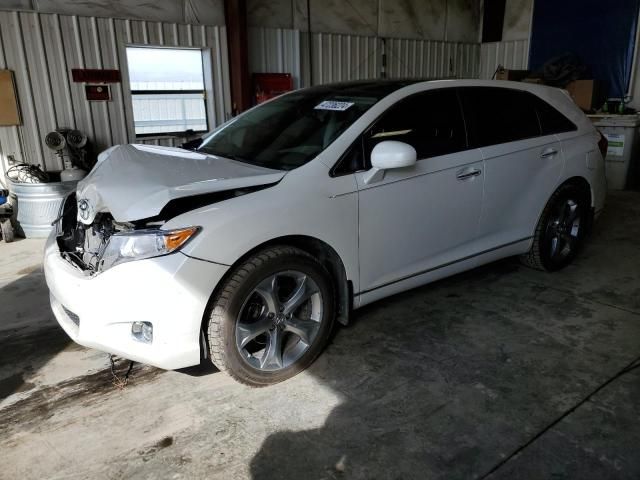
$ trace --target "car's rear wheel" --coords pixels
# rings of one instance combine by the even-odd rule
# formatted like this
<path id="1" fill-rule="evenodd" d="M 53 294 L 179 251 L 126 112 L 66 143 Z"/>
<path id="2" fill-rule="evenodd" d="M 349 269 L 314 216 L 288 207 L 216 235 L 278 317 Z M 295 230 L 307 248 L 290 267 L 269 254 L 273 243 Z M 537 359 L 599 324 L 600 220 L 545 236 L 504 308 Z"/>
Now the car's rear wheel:
<path id="1" fill-rule="evenodd" d="M 257 253 L 235 268 L 213 298 L 208 327 L 209 351 L 214 364 L 240 382 L 256 387 L 282 382 L 308 367 L 322 350 L 327 342 L 334 322 L 334 291 L 329 273 L 312 257 L 300 249 L 286 246 L 278 246 L 269 248 Z"/>
<path id="2" fill-rule="evenodd" d="M 564 185 L 554 192 L 547 204 L 541 216 L 535 232 L 532 246 L 529 252 L 521 257 L 524 264 L 537 269 L 547 271 L 555 271 L 565 267 L 571 263 L 582 247 L 590 220 L 590 206 L 588 193 L 573 185 Z"/>

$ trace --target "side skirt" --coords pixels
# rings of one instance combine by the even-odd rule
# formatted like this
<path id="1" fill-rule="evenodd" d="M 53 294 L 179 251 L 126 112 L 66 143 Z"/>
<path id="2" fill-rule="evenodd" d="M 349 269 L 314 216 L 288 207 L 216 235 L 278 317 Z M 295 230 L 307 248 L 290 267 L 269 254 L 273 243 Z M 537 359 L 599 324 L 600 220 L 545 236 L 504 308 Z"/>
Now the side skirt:
<path id="1" fill-rule="evenodd" d="M 502 246 L 448 263 L 387 284 L 362 291 L 354 296 L 354 309 L 358 308 L 391 295 L 415 288 L 474 268 L 507 257 L 521 254 L 529 249 L 533 237 L 528 237 Z"/>

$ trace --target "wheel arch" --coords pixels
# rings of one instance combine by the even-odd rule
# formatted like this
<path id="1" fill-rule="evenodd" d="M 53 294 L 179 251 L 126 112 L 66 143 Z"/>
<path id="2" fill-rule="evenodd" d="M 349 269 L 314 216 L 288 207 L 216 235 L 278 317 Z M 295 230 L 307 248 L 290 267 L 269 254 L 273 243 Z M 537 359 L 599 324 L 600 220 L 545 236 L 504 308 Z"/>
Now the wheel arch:
<path id="1" fill-rule="evenodd" d="M 570 190 L 574 192 L 571 197 L 586 204 L 588 210 L 585 220 L 585 226 L 582 237 L 579 239 L 584 239 L 584 234 L 588 234 L 593 224 L 593 194 L 591 186 L 586 178 L 579 176 L 574 176 L 566 179 L 557 185 L 547 200 L 542 210 L 539 214 L 529 245 L 529 250 L 521 255 L 521 261 L 526 265 L 535 269 L 546 271 L 554 271 L 564 267 L 572 260 L 575 255 L 575 251 L 571 250 L 569 252 L 570 257 L 561 258 L 559 263 L 553 263 L 542 250 L 541 244 L 547 227 L 542 222 L 546 220 L 546 216 L 551 213 L 549 209 L 553 206 L 552 201 L 557 201 L 558 196 L 563 189 L 566 192 Z"/>
<path id="2" fill-rule="evenodd" d="M 566 185 L 572 185 L 577 187 L 583 191 L 588 195 L 589 205 L 593 208 L 594 194 L 593 189 L 591 185 L 587 179 L 581 176 L 574 176 L 567 179 L 556 188 L 556 190 Z"/>
<path id="3" fill-rule="evenodd" d="M 587 200 L 589 206 L 589 210 L 586 221 L 586 233 L 589 234 L 593 228 L 595 207 L 594 202 L 595 196 L 592 185 L 590 183 L 587 179 L 581 176 L 574 176 L 565 180 L 558 188 L 568 185 L 575 186 L 583 192 Z"/>
<path id="4" fill-rule="evenodd" d="M 541 219 L 545 209 L 549 201 L 557 191 L 565 186 L 575 186 L 584 192 L 584 194 L 588 196 L 588 201 L 592 211 L 593 211 L 593 202 L 594 196 L 592 187 L 588 180 L 581 176 L 574 176 L 566 179 L 555 188 L 540 210 L 538 216 L 536 223 L 533 228 L 534 233 Z M 593 223 L 591 218 L 590 218 L 587 225 L 587 231 L 589 231 Z"/>
<path id="5" fill-rule="evenodd" d="M 328 271 L 334 284 L 337 301 L 336 305 L 337 321 L 347 326 L 353 301 L 353 286 L 351 280 L 347 279 L 346 271 L 343 261 L 334 248 L 327 243 L 317 238 L 304 235 L 287 235 L 268 240 L 252 248 L 239 258 L 232 264 L 213 290 L 202 320 L 202 327 L 206 328 L 209 313 L 212 307 L 211 303 L 219 290 L 238 265 L 257 252 L 266 248 L 277 245 L 283 245 L 295 247 L 308 253 L 320 262 Z"/>

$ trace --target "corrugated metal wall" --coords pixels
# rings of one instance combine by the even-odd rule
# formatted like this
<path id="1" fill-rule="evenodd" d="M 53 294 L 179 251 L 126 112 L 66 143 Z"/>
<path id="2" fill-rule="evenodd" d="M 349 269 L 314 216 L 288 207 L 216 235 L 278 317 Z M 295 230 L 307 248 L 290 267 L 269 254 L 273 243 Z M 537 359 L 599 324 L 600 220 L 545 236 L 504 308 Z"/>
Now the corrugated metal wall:
<path id="1" fill-rule="evenodd" d="M 291 73 L 293 77 L 294 89 L 302 86 L 301 80 L 300 49 L 300 30 L 265 28 L 248 28 L 249 60 L 249 70 L 253 73 Z"/>
<path id="2" fill-rule="evenodd" d="M 313 85 L 343 81 L 349 81 L 373 78 L 380 78 L 380 57 L 379 40 L 372 36 L 365 36 L 319 33 L 313 33 Z M 309 68 L 308 33 L 303 33 L 301 39 L 303 72 L 302 70 L 303 85 L 309 86 Z"/>
<path id="3" fill-rule="evenodd" d="M 391 78 L 478 78 L 479 72 L 480 44 L 426 40 L 398 39 L 386 39 L 385 46 L 387 61 L 387 75 Z"/>
<path id="4" fill-rule="evenodd" d="M 480 78 L 485 79 L 491 79 L 499 65 L 509 69 L 523 70 L 528 68 L 529 52 L 529 39 L 519 40 L 485 43 L 481 44 L 480 67 L 481 71 Z"/>
<path id="5" fill-rule="evenodd" d="M 229 79 L 226 34 L 224 27 L 61 15 L 0 11 L 0 67 L 14 70 L 24 125 L 17 127 L 0 127 L 0 153 L 5 162 L 8 155 L 13 155 L 17 161 L 46 165 L 46 169 L 60 169 L 60 161 L 43 144 L 46 133 L 57 128 L 68 127 L 78 128 L 86 133 L 99 151 L 111 145 L 135 141 L 125 52 L 126 44 L 157 45 L 204 48 L 211 54 L 203 64 L 210 80 L 208 87 L 208 106 L 211 126 L 222 123 L 230 111 Z M 71 68 L 94 68 L 121 69 L 123 84 L 111 84 L 112 102 L 87 102 L 84 96 L 84 84 L 71 82 Z M 145 139 L 145 143 L 159 143 L 171 145 L 176 141 L 175 137 L 161 139 Z"/>
<path id="6" fill-rule="evenodd" d="M 387 74 L 388 78 L 401 77 L 422 77 L 427 78 L 440 77 L 479 78 L 480 44 L 404 39 L 384 39 L 387 56 Z M 382 63 L 382 40 L 376 37 L 325 33 L 313 33 L 313 84 L 376 78 L 380 78 Z M 249 64 L 251 72 L 293 73 L 295 87 L 310 86 L 309 77 L 308 33 L 297 30 L 256 28 L 249 28 Z"/>
<path id="7" fill-rule="evenodd" d="M 478 78 L 479 74 L 480 44 L 407 39 L 386 38 L 384 47 L 387 61 L 386 70 L 387 78 L 411 77 L 428 78 L 441 77 Z M 313 35 L 314 84 L 374 78 L 380 78 L 382 67 L 382 39 L 370 36 L 342 35 L 317 33 Z M 301 39 L 303 85 L 308 85 L 308 35 L 303 33 Z"/>

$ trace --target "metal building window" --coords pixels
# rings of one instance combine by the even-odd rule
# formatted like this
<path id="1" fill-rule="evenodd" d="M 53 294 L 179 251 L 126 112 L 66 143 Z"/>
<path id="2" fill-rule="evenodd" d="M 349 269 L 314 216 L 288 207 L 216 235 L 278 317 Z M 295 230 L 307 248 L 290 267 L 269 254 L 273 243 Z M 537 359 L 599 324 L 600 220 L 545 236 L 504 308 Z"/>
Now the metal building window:
<path id="1" fill-rule="evenodd" d="M 127 47 L 127 58 L 132 99 L 135 131 L 137 136 L 145 136 L 175 134 L 181 134 L 187 131 L 204 132 L 208 130 L 208 126 L 206 109 L 202 51 L 198 49 L 137 47 Z"/>

